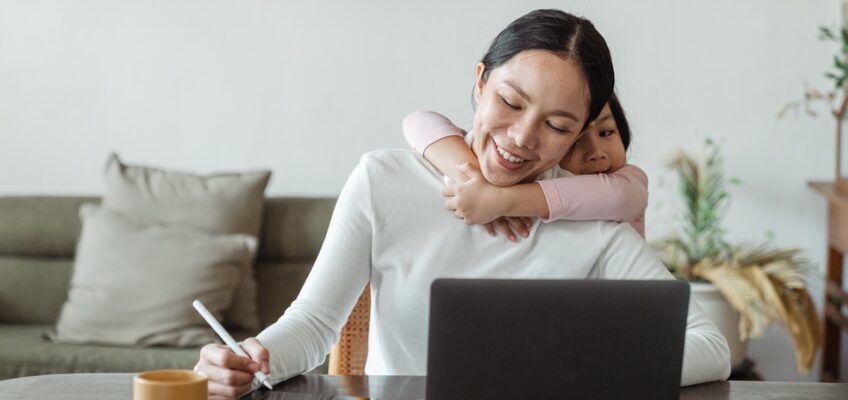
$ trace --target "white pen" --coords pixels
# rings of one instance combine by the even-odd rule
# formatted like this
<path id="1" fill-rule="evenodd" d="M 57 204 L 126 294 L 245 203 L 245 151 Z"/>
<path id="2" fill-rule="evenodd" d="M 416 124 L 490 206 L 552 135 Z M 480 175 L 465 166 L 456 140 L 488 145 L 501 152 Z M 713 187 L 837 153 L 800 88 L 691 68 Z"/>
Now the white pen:
<path id="1" fill-rule="evenodd" d="M 234 353 L 240 356 L 250 358 L 240 346 L 216 319 L 212 315 L 199 300 L 194 300 L 192 305 L 217 334 L 227 345 Z M 255 378 L 263 385 L 269 389 L 273 389 L 272 385 L 268 382 L 268 377 L 260 371 L 256 371 L 254 374 Z"/>

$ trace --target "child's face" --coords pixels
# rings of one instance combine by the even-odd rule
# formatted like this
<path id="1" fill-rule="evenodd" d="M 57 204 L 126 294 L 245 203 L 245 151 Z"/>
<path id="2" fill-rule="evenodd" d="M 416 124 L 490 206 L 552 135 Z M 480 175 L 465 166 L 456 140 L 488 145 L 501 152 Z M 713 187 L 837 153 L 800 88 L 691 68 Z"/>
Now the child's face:
<path id="1" fill-rule="evenodd" d="M 585 174 L 612 173 L 625 165 L 626 161 L 624 145 L 619 134 L 618 129 L 608 104 L 606 105 L 596 120 L 590 124 L 569 152 L 562 160 L 559 166 L 577 175 Z"/>

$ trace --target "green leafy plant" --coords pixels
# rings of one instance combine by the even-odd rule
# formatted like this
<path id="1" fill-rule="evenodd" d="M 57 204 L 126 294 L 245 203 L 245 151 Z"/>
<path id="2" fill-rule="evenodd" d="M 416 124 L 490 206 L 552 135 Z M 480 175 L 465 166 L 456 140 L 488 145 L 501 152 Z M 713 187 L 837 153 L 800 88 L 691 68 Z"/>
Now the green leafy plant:
<path id="1" fill-rule="evenodd" d="M 834 29 L 823 26 L 819 26 L 819 40 L 833 42 L 838 45 L 839 49 L 833 57 L 832 71 L 827 71 L 823 74 L 834 82 L 834 89 L 823 92 L 811 87 L 805 83 L 804 97 L 802 101 L 789 102 L 778 114 L 779 119 L 787 113 L 794 110 L 796 114 L 803 107 L 804 113 L 815 118 L 817 114 L 811 103 L 826 103 L 829 110 L 836 122 L 835 173 L 837 187 L 848 190 L 848 185 L 841 176 L 843 122 L 848 114 L 848 63 L 848 29 Z"/>
<path id="2" fill-rule="evenodd" d="M 820 26 L 820 32 L 819 39 L 825 41 L 831 41 L 836 42 L 841 45 L 841 50 L 839 54 L 834 55 L 834 66 L 837 72 L 826 72 L 825 76 L 835 81 L 835 88 L 842 88 L 848 77 L 848 65 L 845 61 L 848 57 L 848 29 L 842 29 L 838 32 L 834 29 L 829 28 L 824 26 Z"/>
<path id="3" fill-rule="evenodd" d="M 827 103 L 833 115 L 839 120 L 839 116 L 844 117 L 848 103 L 848 96 L 844 96 L 844 90 L 848 88 L 845 84 L 848 80 L 848 36 L 848 29 L 837 30 L 823 26 L 819 26 L 819 40 L 823 41 L 834 42 L 839 46 L 839 50 L 833 57 L 832 71 L 825 71 L 824 76 L 833 81 L 834 85 L 833 89 L 823 92 L 811 87 L 805 83 L 804 97 L 802 101 L 796 101 L 786 104 L 779 113 L 777 117 L 782 117 L 790 111 L 798 111 L 803 107 L 804 113 L 812 117 L 817 117 L 817 113 L 813 108 L 812 104 L 818 102 Z M 842 101 L 837 103 L 837 93 L 841 88 L 843 92 Z"/>
<path id="4" fill-rule="evenodd" d="M 676 233 L 652 244 L 665 264 L 676 277 L 692 281 L 707 281 L 717 287 L 735 310 L 740 313 L 739 335 L 743 340 L 760 336 L 771 322 L 777 321 L 786 326 L 793 338 L 798 370 L 806 374 L 814 360 L 816 350 L 821 342 L 820 320 L 803 279 L 810 268 L 809 262 L 801 256 L 799 249 L 777 249 L 767 244 L 751 247 L 729 244 L 725 238 L 726 233 L 721 224 L 731 199 L 727 187 L 731 184 L 740 184 L 734 179 L 727 179 L 724 174 L 720 147 L 708 138 L 705 143 L 707 151 L 704 161 L 700 163 L 683 151 L 677 152 L 668 165 L 679 177 L 678 191 L 683 204 Z"/>
<path id="5" fill-rule="evenodd" d="M 681 217 L 684 222 L 681 234 L 668 239 L 668 244 L 678 249 L 686 259 L 671 264 L 673 273 L 678 277 L 693 279 L 692 272 L 688 267 L 700 260 L 716 256 L 729 250 L 730 246 L 724 239 L 725 231 L 720 224 L 728 204 L 729 195 L 725 188 L 725 178 L 720 168 L 722 162 L 718 146 L 708 138 L 706 142 L 709 152 L 703 167 L 698 165 L 695 161 L 682 151 L 678 152 L 669 163 L 669 167 L 678 173 L 679 179 L 679 192 L 682 196 L 685 211 Z"/>

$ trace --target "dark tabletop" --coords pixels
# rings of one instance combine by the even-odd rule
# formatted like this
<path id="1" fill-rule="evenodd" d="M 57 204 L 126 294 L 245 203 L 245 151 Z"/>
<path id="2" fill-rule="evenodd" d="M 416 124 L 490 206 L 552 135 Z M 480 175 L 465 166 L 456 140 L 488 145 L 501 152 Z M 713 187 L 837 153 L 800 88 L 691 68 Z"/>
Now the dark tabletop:
<path id="1" fill-rule="evenodd" d="M 292 379 L 275 387 L 273 391 L 259 390 L 243 398 L 254 400 L 260 399 L 311 400 L 369 398 L 392 399 L 422 399 L 425 391 L 425 376 L 352 376 L 304 375 Z M 132 398 L 132 379 L 135 374 L 127 373 L 107 374 L 65 374 L 36 376 L 0 381 L 0 400 L 14 399 L 113 400 L 127 400 Z M 787 399 L 848 400 L 848 384 L 803 383 L 799 382 L 766 382 L 728 381 L 710 383 L 682 388 L 680 399 L 693 400 L 708 399 L 712 400 Z"/>

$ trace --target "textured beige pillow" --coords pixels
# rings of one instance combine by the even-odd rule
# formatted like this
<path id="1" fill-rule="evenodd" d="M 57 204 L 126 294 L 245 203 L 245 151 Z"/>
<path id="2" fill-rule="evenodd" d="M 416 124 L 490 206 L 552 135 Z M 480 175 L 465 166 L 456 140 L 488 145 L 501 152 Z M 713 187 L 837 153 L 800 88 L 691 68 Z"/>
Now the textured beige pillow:
<path id="1" fill-rule="evenodd" d="M 78 244 L 68 301 L 63 306 L 55 333 L 50 335 L 54 340 L 72 343 L 93 343 L 140 346 L 166 345 L 173 346 L 196 346 L 215 341 L 216 337 L 190 304 L 199 298 L 217 318 L 231 303 L 237 277 L 255 255 L 256 243 L 254 238 L 241 234 L 213 235 L 183 228 L 138 223 L 107 209 L 85 204 L 80 212 L 83 223 L 82 233 Z"/>
<path id="2" fill-rule="evenodd" d="M 270 178 L 270 171 L 221 174 L 204 176 L 163 170 L 149 167 L 125 165 L 113 154 L 107 162 L 103 206 L 122 214 L 144 222 L 184 227 L 220 234 L 242 233 L 258 238 L 260 232 L 265 188 Z M 254 332 L 258 331 L 259 325 L 256 301 L 257 290 L 251 262 L 240 274 L 232 306 L 224 312 L 224 323 Z"/>

